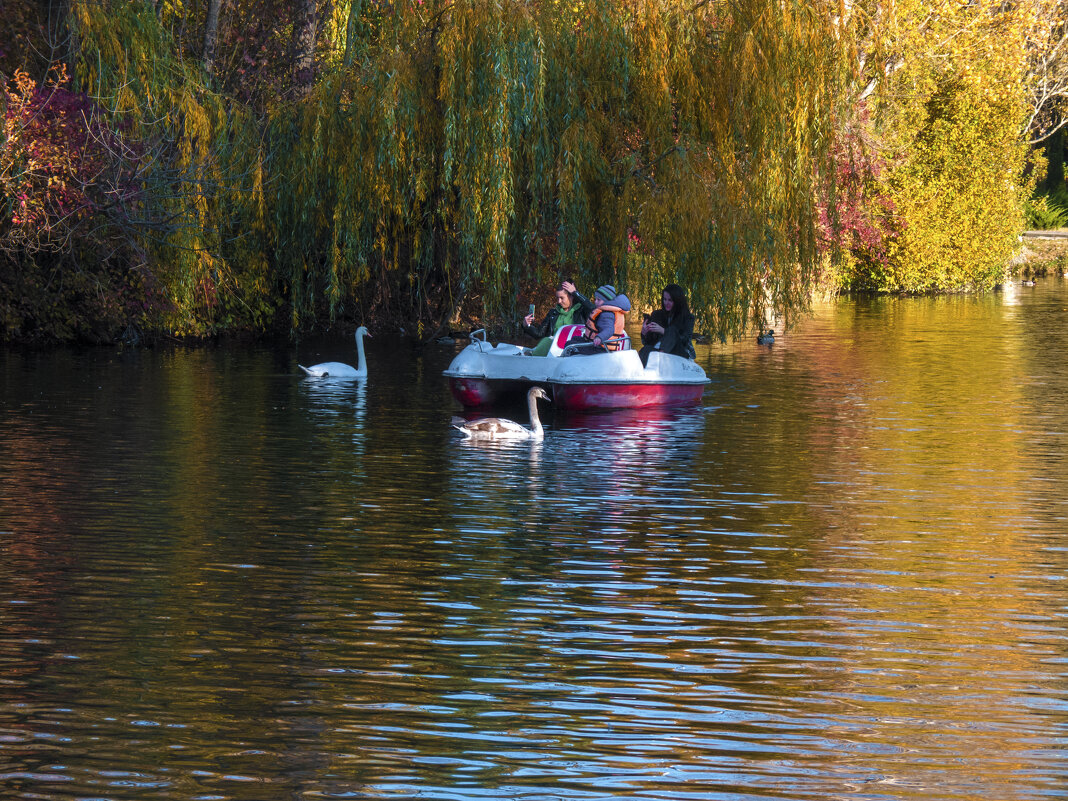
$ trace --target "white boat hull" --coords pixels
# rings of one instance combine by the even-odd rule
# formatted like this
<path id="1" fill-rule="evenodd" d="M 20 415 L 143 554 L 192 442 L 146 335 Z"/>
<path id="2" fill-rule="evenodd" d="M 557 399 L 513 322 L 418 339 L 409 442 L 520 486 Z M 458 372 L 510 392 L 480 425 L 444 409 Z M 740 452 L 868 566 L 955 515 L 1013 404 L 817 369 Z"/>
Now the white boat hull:
<path id="1" fill-rule="evenodd" d="M 523 395 L 531 385 L 542 386 L 549 390 L 556 408 L 589 410 L 666 405 L 692 405 L 698 403 L 709 380 L 701 367 L 691 360 L 654 351 L 650 355 L 647 366 L 643 367 L 637 351 L 631 350 L 584 355 L 538 357 L 530 355 L 528 349 L 504 343 L 494 346 L 484 340 L 474 338 L 471 344 L 458 354 L 444 374 L 448 378 L 453 395 L 465 408 L 491 405 L 513 395 Z"/>

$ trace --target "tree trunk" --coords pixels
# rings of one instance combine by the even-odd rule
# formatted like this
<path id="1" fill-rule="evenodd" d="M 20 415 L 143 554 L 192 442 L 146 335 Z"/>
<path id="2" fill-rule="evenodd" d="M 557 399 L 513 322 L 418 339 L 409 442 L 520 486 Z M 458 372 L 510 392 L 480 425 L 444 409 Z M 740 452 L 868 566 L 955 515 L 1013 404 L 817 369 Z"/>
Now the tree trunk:
<path id="1" fill-rule="evenodd" d="M 343 65 L 346 69 L 350 67 L 353 56 L 355 29 L 355 24 L 362 8 L 363 0 L 351 0 L 350 8 L 346 28 L 346 40 Z"/>
<path id="2" fill-rule="evenodd" d="M 294 29 L 294 49 L 295 53 L 294 64 L 293 87 L 298 96 L 306 95 L 312 87 L 317 23 L 317 7 L 316 0 L 298 0 L 297 17 Z"/>
<path id="3" fill-rule="evenodd" d="M 218 23 L 222 0 L 210 0 L 205 33 L 203 51 L 203 57 L 205 70 L 209 76 L 213 74 L 217 37 Z"/>

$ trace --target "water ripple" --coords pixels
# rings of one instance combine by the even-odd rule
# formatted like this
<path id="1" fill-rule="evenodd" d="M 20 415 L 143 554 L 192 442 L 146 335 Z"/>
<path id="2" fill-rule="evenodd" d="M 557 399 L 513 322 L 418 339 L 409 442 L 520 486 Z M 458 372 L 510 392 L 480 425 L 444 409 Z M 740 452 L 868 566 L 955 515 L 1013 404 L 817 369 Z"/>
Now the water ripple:
<path id="1" fill-rule="evenodd" d="M 296 375 L 297 354 L 271 350 L 0 353 L 0 785 L 11 799 L 511 798 L 516 799 L 944 799 L 1061 797 L 1068 772 L 1065 496 L 1068 369 L 1020 344 L 1057 330 L 1066 286 L 1053 284 L 1008 304 L 995 297 L 838 302 L 763 349 L 747 343 L 702 348 L 699 358 L 714 380 L 703 408 L 579 415 L 546 408 L 545 441 L 501 446 L 464 442 L 447 424 L 454 410 L 440 375 L 452 351 L 415 352 L 373 339 L 368 362 L 391 365 L 363 382 L 312 382 Z"/>

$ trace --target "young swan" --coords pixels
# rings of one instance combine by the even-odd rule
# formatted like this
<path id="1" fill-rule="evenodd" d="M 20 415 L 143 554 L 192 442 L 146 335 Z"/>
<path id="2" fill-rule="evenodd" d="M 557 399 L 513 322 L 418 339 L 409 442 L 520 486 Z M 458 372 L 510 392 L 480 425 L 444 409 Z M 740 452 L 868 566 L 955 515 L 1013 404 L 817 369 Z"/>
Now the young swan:
<path id="1" fill-rule="evenodd" d="M 297 365 L 309 376 L 319 378 L 363 378 L 367 376 L 367 368 L 365 358 L 363 340 L 363 336 L 371 336 L 365 327 L 361 326 L 355 332 L 357 348 L 357 367 L 354 368 L 347 364 L 338 362 L 326 362 L 307 367 Z"/>
<path id="2" fill-rule="evenodd" d="M 483 418 L 472 421 L 466 421 L 458 417 L 452 417 L 452 425 L 470 439 L 489 440 L 542 440 L 544 435 L 537 408 L 537 398 L 552 400 L 542 387 L 532 387 L 527 394 L 528 406 L 531 423 L 531 429 L 504 418 Z"/>

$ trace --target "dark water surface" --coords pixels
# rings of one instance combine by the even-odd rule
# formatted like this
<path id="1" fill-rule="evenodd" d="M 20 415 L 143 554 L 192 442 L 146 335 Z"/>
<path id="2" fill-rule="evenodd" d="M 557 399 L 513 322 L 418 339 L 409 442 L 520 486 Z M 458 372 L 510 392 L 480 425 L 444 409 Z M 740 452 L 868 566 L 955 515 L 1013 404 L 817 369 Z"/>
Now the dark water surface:
<path id="1" fill-rule="evenodd" d="M 547 437 L 541 445 L 465 445 L 448 425 L 455 407 L 441 375 L 455 348 L 395 348 L 381 336 L 368 342 L 371 378 L 360 384 L 315 383 L 298 376 L 297 362 L 355 358 L 349 342 L 164 351 L 0 351 L 0 796 L 4 799 L 839 799 L 1068 799 L 1068 279 L 983 297 L 848 301 L 824 307 L 769 349 L 751 343 L 699 348 L 699 360 L 713 378 L 701 409 L 577 416 L 545 410 Z"/>

